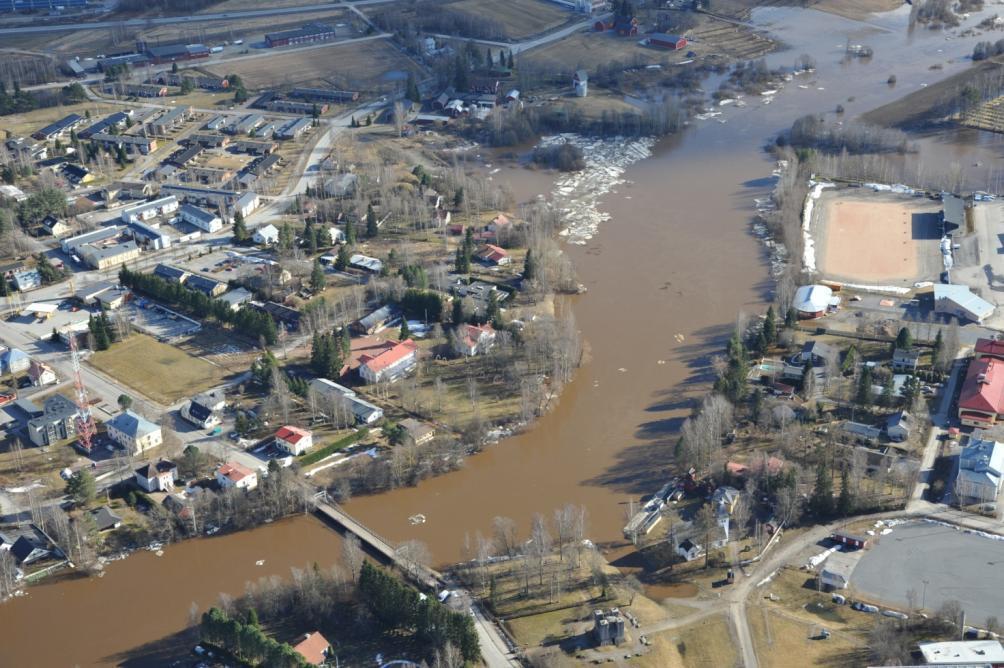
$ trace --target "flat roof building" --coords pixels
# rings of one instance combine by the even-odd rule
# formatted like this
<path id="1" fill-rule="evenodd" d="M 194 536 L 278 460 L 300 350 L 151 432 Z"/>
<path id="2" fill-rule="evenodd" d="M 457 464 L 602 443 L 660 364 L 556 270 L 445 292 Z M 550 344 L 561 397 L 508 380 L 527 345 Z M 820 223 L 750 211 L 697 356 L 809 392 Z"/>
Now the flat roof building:
<path id="1" fill-rule="evenodd" d="M 265 42 L 269 48 L 329 40 L 335 38 L 335 27 L 319 22 L 310 22 L 298 29 L 275 33 L 266 33 Z"/>
<path id="2" fill-rule="evenodd" d="M 936 284 L 934 287 L 935 313 L 946 314 L 981 324 L 986 319 L 993 315 L 995 309 L 994 305 L 971 292 L 970 288 L 964 285 L 942 284 Z"/>
<path id="3" fill-rule="evenodd" d="M 939 666 L 993 667 L 1004 666 L 1004 650 L 999 640 L 973 640 L 965 641 L 925 642 L 918 643 L 918 648 L 926 665 Z"/>

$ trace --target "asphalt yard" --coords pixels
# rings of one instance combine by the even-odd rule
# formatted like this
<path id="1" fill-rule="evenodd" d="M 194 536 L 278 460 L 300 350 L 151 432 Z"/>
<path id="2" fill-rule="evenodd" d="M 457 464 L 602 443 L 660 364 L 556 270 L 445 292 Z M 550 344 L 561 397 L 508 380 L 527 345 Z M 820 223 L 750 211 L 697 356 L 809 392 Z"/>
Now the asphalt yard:
<path id="1" fill-rule="evenodd" d="M 964 532 L 948 526 L 925 522 L 896 525 L 890 534 L 883 536 L 863 556 L 852 574 L 851 583 L 853 590 L 900 609 L 907 608 L 907 593 L 912 589 L 916 594 L 918 604 L 930 610 L 935 610 L 946 601 L 959 600 L 970 624 L 981 626 L 988 616 L 1004 616 L 1004 598 L 1000 585 L 1000 574 L 1004 561 L 1004 541 Z"/>

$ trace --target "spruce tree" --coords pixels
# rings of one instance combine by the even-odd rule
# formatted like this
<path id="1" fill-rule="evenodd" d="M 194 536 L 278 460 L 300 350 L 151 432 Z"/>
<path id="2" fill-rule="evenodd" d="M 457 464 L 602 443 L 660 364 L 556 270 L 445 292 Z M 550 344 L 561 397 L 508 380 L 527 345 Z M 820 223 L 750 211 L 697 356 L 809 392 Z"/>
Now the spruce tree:
<path id="1" fill-rule="evenodd" d="M 848 470 L 846 465 L 841 468 L 841 489 L 838 497 L 836 509 L 837 514 L 841 517 L 847 517 L 853 513 L 854 509 L 854 504 L 853 493 L 850 486 Z"/>
<path id="2" fill-rule="evenodd" d="M 411 332 L 406 318 L 402 317 L 402 321 L 399 333 L 399 341 L 405 341 L 411 337 Z"/>
<path id="3" fill-rule="evenodd" d="M 234 241 L 238 243 L 246 241 L 249 237 L 249 235 L 244 217 L 241 211 L 237 210 L 234 214 L 234 220 L 233 233 Z"/>
<path id="4" fill-rule="evenodd" d="M 895 346 L 896 348 L 905 350 L 912 348 L 913 342 L 911 331 L 906 327 L 902 327 L 899 331 L 896 339 Z"/>
<path id="5" fill-rule="evenodd" d="M 419 103 L 421 102 L 421 96 L 414 74 L 409 71 L 406 87 L 405 97 L 412 102 Z"/>
<path id="6" fill-rule="evenodd" d="M 452 310 L 452 317 L 451 319 L 454 326 L 458 326 L 464 322 L 464 312 L 461 298 L 459 296 L 455 296 L 453 301 Z"/>
<path id="7" fill-rule="evenodd" d="M 522 275 L 524 280 L 530 281 L 534 280 L 536 273 L 536 264 L 532 249 L 528 249 L 524 262 L 524 270 Z"/>
<path id="8" fill-rule="evenodd" d="M 347 244 L 343 244 L 339 248 L 336 258 L 335 264 L 335 268 L 340 271 L 345 271 L 349 265 L 350 256 Z"/>
<path id="9" fill-rule="evenodd" d="M 378 235 L 379 231 L 377 217 L 371 202 L 368 206 L 366 216 L 366 234 L 368 238 L 374 238 Z"/>
<path id="10" fill-rule="evenodd" d="M 310 279 L 311 288 L 317 291 L 322 290 L 326 284 L 326 279 L 324 270 L 319 260 L 315 259 L 314 262 Z"/>
<path id="11" fill-rule="evenodd" d="M 356 243 L 356 239 L 355 226 L 351 219 L 346 222 L 345 234 L 346 240 L 346 245 L 353 245 Z"/>
<path id="12" fill-rule="evenodd" d="M 777 333 L 776 330 L 776 321 L 773 306 L 770 306 L 767 311 L 762 330 L 767 344 L 773 344 L 776 340 Z"/>
<path id="13" fill-rule="evenodd" d="M 827 518 L 833 514 L 832 482 L 829 471 L 824 461 L 820 461 L 817 468 L 815 485 L 810 500 L 810 505 L 815 515 L 819 518 Z"/>

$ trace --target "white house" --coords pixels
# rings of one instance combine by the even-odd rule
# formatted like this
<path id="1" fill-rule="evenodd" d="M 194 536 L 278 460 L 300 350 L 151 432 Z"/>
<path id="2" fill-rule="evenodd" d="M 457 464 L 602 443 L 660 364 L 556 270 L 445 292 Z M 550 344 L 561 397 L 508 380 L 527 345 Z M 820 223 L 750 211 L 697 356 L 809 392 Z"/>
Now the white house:
<path id="1" fill-rule="evenodd" d="M 162 460 L 155 463 L 150 463 L 135 470 L 135 480 L 141 488 L 148 492 L 172 491 L 177 478 L 177 467 L 173 462 Z"/>
<path id="2" fill-rule="evenodd" d="M 32 360 L 28 370 L 28 375 L 31 381 L 34 386 L 43 386 L 56 383 L 58 379 L 53 369 L 48 365 L 43 362 Z"/>
<path id="3" fill-rule="evenodd" d="M 465 356 L 473 356 L 487 352 L 495 344 L 496 332 L 490 324 L 476 325 L 465 324 L 459 328 L 454 344 L 456 353 Z"/>
<path id="4" fill-rule="evenodd" d="M 955 486 L 956 497 L 963 503 L 978 503 L 995 501 L 1000 491 L 1004 474 L 1004 444 L 995 441 L 978 438 L 973 436 L 959 454 L 959 466 Z"/>
<path id="5" fill-rule="evenodd" d="M 260 198 L 258 194 L 253 192 L 248 192 L 238 198 L 234 205 L 234 209 L 235 215 L 238 211 L 246 218 L 260 206 Z"/>
<path id="6" fill-rule="evenodd" d="M 214 233 L 220 231 L 223 227 L 223 222 L 221 217 L 214 213 L 205 209 L 186 203 L 180 207 L 179 216 L 182 220 L 208 233 Z"/>
<path id="7" fill-rule="evenodd" d="M 162 443 L 163 439 L 161 427 L 130 410 L 126 410 L 105 423 L 109 437 L 124 448 L 135 454 L 139 454 Z"/>
<path id="8" fill-rule="evenodd" d="M 352 390 L 327 379 L 323 378 L 314 378 L 310 384 L 310 388 L 323 402 L 321 410 L 325 412 L 329 410 L 337 415 L 342 409 L 351 411 L 357 423 L 364 424 L 372 424 L 384 418 L 383 410 L 377 406 L 361 398 Z"/>
<path id="9" fill-rule="evenodd" d="M 360 357 L 359 373 L 364 381 L 371 384 L 383 381 L 393 381 L 405 375 L 416 366 L 418 346 L 410 339 L 394 344 L 388 344 L 383 351 L 375 355 L 365 354 Z"/>
<path id="10" fill-rule="evenodd" d="M 703 548 L 692 540 L 688 538 L 678 544 L 676 550 L 677 554 L 689 562 L 699 558 L 703 553 Z"/>
<path id="11" fill-rule="evenodd" d="M 135 223 L 141 221 L 148 220 L 159 215 L 166 215 L 177 211 L 179 207 L 179 202 L 175 196 L 171 195 L 159 199 L 124 208 L 120 215 L 122 222 L 127 223 Z"/>
<path id="12" fill-rule="evenodd" d="M 215 390 L 197 395 L 181 407 L 180 414 L 184 419 L 202 428 L 209 428 L 221 423 L 220 413 L 225 406 L 225 397 L 222 390 Z"/>
<path id="13" fill-rule="evenodd" d="M 233 488 L 251 490 L 257 487 L 258 482 L 257 477 L 257 473 L 251 469 L 236 462 L 228 462 L 218 468 L 215 475 L 217 482 L 222 489 L 228 489 Z"/>
<path id="14" fill-rule="evenodd" d="M 329 237 L 331 246 L 332 245 L 340 244 L 346 242 L 346 237 L 345 232 L 341 229 L 333 226 L 328 228 L 327 233 Z"/>
<path id="15" fill-rule="evenodd" d="M 276 433 L 275 437 L 277 447 L 281 448 L 292 455 L 297 456 L 310 449 L 312 445 L 312 432 L 298 427 L 288 425 L 280 428 Z"/>
<path id="16" fill-rule="evenodd" d="M 889 439 L 894 442 L 901 442 L 909 439 L 912 422 L 912 416 L 906 411 L 900 411 L 888 416 L 886 424 L 886 432 Z"/>
<path id="17" fill-rule="evenodd" d="M 268 224 L 256 230 L 252 237 L 252 239 L 255 243 L 269 245 L 277 243 L 279 231 L 274 225 Z"/>

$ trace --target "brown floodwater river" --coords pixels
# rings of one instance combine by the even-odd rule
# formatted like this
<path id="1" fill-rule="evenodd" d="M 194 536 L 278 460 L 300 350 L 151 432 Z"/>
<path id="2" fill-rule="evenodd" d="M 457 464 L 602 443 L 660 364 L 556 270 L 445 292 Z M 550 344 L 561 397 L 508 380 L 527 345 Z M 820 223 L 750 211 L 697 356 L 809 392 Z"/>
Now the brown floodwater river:
<path id="1" fill-rule="evenodd" d="M 852 117 L 963 69 L 977 36 L 949 40 L 936 31 L 906 31 L 907 7 L 862 24 L 811 10 L 772 8 L 755 11 L 754 21 L 778 35 L 791 48 L 768 57 L 771 66 L 791 65 L 802 52 L 814 56 L 818 71 L 788 83 L 769 105 L 752 98 L 745 107 L 722 107 L 722 116 L 694 123 L 685 133 L 657 144 L 652 157 L 627 169 L 627 182 L 605 198 L 600 207 L 612 216 L 586 246 L 568 248 L 588 293 L 570 300 L 591 356 L 564 393 L 557 407 L 526 433 L 504 441 L 471 458 L 464 469 L 406 489 L 351 501 L 347 510 L 390 540 L 419 539 L 428 544 L 439 563 L 460 559 L 465 535 L 490 534 L 493 516 L 511 516 L 525 530 L 534 512 L 550 513 L 564 503 L 582 504 L 589 510 L 589 537 L 602 544 L 620 540 L 627 501 L 655 491 L 665 480 L 679 423 L 708 387 L 708 360 L 721 349 L 739 311 L 762 312 L 771 290 L 762 247 L 749 231 L 754 199 L 770 191 L 772 163 L 762 149 L 764 143 L 804 113 L 832 113 L 839 102 Z M 0 666 L 54 666 L 158 663 L 156 649 L 185 628 L 192 602 L 203 608 L 224 592 L 240 594 L 246 581 L 316 561 L 326 566 L 338 558 L 338 535 L 313 518 L 298 518 L 249 532 L 171 545 L 162 557 L 143 552 L 109 566 L 105 578 L 54 581 L 31 589 L 28 596 L 0 606 Z M 918 139 L 919 155 L 931 170 L 955 161 L 977 187 L 994 180 L 1004 144 L 996 134 L 969 132 Z M 519 198 L 529 199 L 551 179 L 507 167 L 493 177 L 511 183 Z M 847 40 L 875 48 L 871 61 L 841 62 Z M 427 523 L 412 527 L 408 516 L 424 513 Z M 890 73 L 898 76 L 894 89 L 885 84 Z M 983 18 L 975 13 L 966 26 Z"/>

